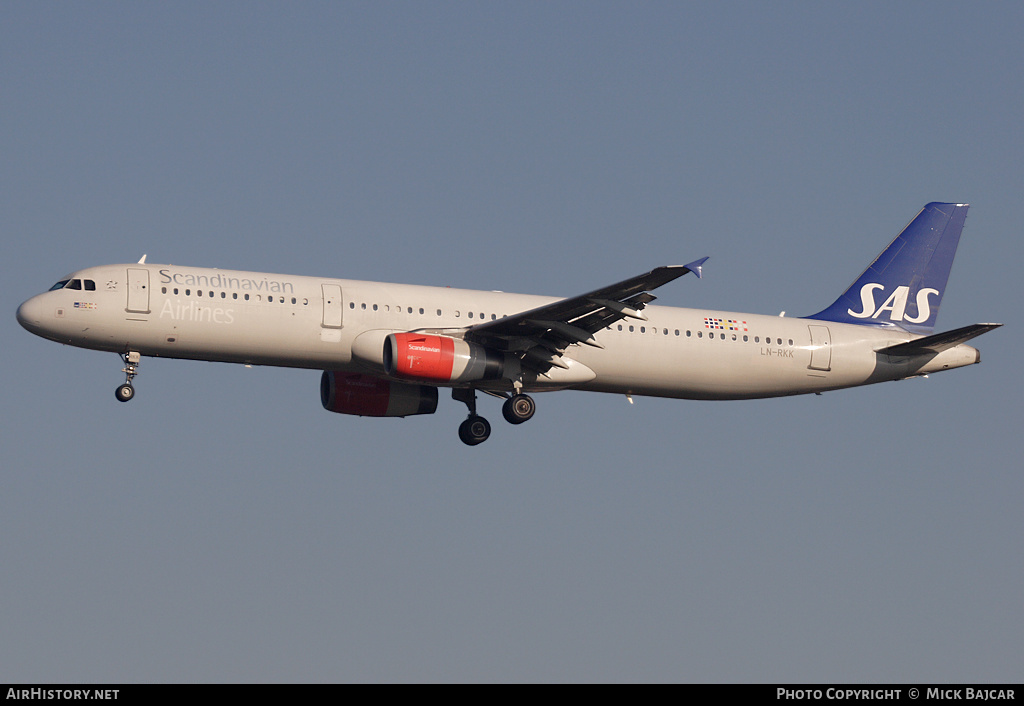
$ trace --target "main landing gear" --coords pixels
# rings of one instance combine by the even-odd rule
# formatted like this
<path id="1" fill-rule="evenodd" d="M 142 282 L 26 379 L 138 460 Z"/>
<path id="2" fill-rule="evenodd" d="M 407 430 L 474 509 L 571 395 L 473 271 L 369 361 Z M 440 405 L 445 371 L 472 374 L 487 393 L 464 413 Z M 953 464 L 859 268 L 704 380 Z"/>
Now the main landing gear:
<path id="1" fill-rule="evenodd" d="M 122 370 L 126 375 L 126 379 L 124 383 L 118 386 L 115 391 L 115 396 L 119 402 L 127 402 L 134 398 L 135 392 L 132 383 L 133 378 L 138 374 L 137 371 L 141 358 L 140 352 L 128 351 L 130 352 L 120 354 L 125 366 Z"/>
<path id="2" fill-rule="evenodd" d="M 487 420 L 476 413 L 476 388 L 452 388 L 452 398 L 466 404 L 469 412 L 467 419 L 460 424 L 458 432 L 461 440 L 467 445 L 474 446 L 484 442 L 489 438 L 491 427 Z M 536 410 L 536 404 L 530 396 L 518 392 L 506 398 L 502 408 L 502 413 L 507 422 L 514 424 L 520 424 L 529 420 L 534 414 Z"/>
<path id="3" fill-rule="evenodd" d="M 521 393 L 517 393 L 507 399 L 503 404 L 502 409 L 502 413 L 507 422 L 517 425 L 527 421 L 532 418 L 536 410 L 536 405 L 532 397 Z"/>

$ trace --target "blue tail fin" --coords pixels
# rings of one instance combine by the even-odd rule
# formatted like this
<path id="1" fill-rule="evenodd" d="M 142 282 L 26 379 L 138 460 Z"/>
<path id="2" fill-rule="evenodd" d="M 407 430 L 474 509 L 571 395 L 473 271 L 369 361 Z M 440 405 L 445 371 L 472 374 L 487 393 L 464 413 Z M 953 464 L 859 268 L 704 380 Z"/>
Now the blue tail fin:
<path id="1" fill-rule="evenodd" d="M 831 306 L 807 318 L 844 323 L 878 326 L 897 326 L 913 333 L 931 333 L 934 328 L 940 304 L 966 217 L 968 204 L 928 203 L 851 286 Z"/>

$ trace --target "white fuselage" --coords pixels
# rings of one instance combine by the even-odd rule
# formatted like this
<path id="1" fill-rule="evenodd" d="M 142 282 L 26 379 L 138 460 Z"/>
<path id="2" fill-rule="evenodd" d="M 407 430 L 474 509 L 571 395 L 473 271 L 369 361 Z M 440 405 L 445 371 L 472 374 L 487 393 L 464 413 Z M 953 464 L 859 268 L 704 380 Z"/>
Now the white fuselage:
<path id="1" fill-rule="evenodd" d="M 496 292 L 148 264 L 128 264 L 88 268 L 68 277 L 83 281 L 82 289 L 59 288 L 34 297 L 21 306 L 17 316 L 26 328 L 46 338 L 79 347 L 123 353 L 131 350 L 149 356 L 384 374 L 374 354 L 382 336 L 393 332 L 465 328 L 553 302 L 558 298 Z M 573 344 L 564 355 L 579 366 L 567 373 L 557 369 L 526 384 L 526 390 L 574 389 L 692 399 L 742 399 L 810 393 L 918 375 L 979 362 L 978 350 L 963 343 L 928 358 L 893 358 L 875 351 L 918 337 L 901 330 L 803 319 L 696 309 L 649 306 L 644 311 L 648 321 L 625 319 L 593 335 L 602 348 Z M 353 356 L 353 344 L 362 335 L 371 353 Z M 508 382 L 496 381 L 479 387 L 509 390 Z"/>

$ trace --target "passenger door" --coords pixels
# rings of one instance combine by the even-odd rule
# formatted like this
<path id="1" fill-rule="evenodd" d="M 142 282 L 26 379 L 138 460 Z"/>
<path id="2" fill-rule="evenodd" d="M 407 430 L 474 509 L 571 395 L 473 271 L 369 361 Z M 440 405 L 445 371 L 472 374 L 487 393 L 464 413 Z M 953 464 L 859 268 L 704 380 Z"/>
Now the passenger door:
<path id="1" fill-rule="evenodd" d="M 149 271 L 145 269 L 129 268 L 127 272 L 127 304 L 126 311 L 130 313 L 150 313 Z"/>

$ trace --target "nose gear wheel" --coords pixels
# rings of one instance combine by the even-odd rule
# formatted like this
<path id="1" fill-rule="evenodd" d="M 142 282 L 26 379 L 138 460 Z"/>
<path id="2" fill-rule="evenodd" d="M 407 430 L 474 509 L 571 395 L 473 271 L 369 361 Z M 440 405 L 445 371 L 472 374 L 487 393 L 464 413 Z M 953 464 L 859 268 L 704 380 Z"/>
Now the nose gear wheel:
<path id="1" fill-rule="evenodd" d="M 120 354 L 125 366 L 122 370 L 126 375 L 126 379 L 124 383 L 118 386 L 115 390 L 115 396 L 118 401 L 127 402 L 134 398 L 135 392 L 132 383 L 133 378 L 138 374 L 138 368 L 141 358 L 140 352 L 130 351 L 129 352 Z"/>

